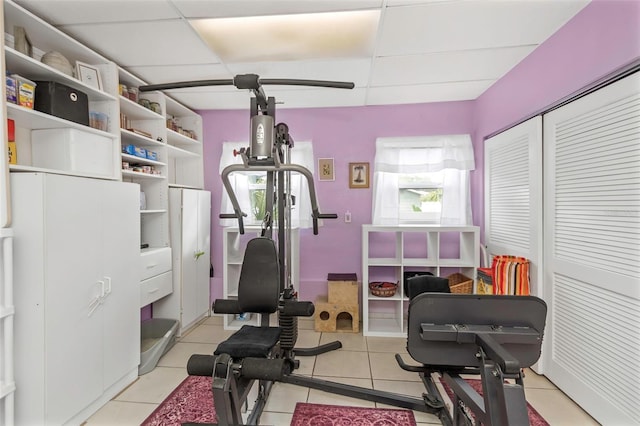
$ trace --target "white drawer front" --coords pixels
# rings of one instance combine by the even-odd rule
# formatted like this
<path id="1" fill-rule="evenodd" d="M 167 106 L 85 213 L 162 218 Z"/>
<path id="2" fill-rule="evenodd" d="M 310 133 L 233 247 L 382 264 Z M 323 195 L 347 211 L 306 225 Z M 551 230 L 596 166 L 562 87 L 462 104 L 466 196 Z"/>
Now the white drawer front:
<path id="1" fill-rule="evenodd" d="M 141 294 L 140 298 L 142 307 L 154 302 L 165 296 L 172 293 L 172 272 L 170 271 L 149 279 L 143 280 L 141 283 Z"/>
<path id="2" fill-rule="evenodd" d="M 171 270 L 171 248 L 162 248 L 160 249 L 155 249 L 141 252 L 141 281 Z"/>

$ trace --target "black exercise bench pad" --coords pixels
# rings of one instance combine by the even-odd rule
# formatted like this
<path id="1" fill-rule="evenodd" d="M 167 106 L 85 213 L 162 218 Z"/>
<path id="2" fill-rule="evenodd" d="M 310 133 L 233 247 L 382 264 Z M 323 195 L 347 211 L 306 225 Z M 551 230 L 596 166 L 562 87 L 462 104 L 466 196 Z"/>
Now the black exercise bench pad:
<path id="1" fill-rule="evenodd" d="M 542 341 L 546 318 L 547 307 L 545 301 L 533 296 L 484 295 L 436 293 L 421 293 L 410 300 L 408 320 L 408 334 L 407 351 L 414 360 L 424 365 L 454 367 L 478 367 L 482 363 L 476 356 L 479 344 L 474 340 L 462 339 L 462 335 L 454 341 L 447 341 L 443 339 L 430 339 L 434 334 L 423 335 L 423 324 L 427 328 L 456 326 L 460 329 L 474 330 L 474 325 L 497 330 L 492 337 L 519 362 L 521 368 L 529 367 L 537 361 L 540 355 Z M 501 333 L 502 328 L 522 329 L 523 336 L 515 336 L 511 333 Z M 536 334 L 537 338 L 529 339 L 532 332 Z"/>
<path id="2" fill-rule="evenodd" d="M 272 349 L 279 341 L 281 329 L 278 327 L 263 327 L 244 325 L 242 328 L 233 334 L 225 341 L 219 344 L 214 354 L 219 355 L 224 353 L 228 354 L 233 358 L 260 357 L 264 358 L 268 357 Z"/>

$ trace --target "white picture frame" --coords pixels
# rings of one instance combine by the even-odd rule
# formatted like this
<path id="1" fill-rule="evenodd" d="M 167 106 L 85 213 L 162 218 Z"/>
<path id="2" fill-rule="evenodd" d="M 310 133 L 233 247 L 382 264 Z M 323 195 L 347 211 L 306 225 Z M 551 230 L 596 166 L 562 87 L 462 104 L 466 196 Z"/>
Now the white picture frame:
<path id="1" fill-rule="evenodd" d="M 99 69 L 92 65 L 88 64 L 78 61 L 76 61 L 76 75 L 77 79 L 81 81 L 87 85 L 94 88 L 98 90 L 102 90 L 102 84 L 101 77 Z"/>

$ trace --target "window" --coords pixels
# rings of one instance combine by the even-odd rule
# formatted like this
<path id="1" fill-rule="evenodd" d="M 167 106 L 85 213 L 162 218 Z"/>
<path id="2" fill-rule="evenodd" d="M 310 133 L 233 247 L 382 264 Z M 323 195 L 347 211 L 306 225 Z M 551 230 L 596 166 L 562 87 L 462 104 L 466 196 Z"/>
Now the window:
<path id="1" fill-rule="evenodd" d="M 249 171 L 234 172 L 229 175 L 229 181 L 238 201 L 240 208 L 248 216 L 243 219 L 245 225 L 261 225 L 265 213 L 264 202 L 266 191 L 267 172 Z M 308 185 L 305 177 L 292 171 L 290 180 L 291 192 L 297 202 L 291 209 L 291 227 L 310 228 L 312 224 L 312 216 Z M 314 169 L 313 151 L 311 142 L 296 142 L 291 151 L 291 163 L 301 165 L 313 173 Z M 233 151 L 249 146 L 249 142 L 224 142 L 220 163 L 220 173 L 229 165 L 242 163 L 241 156 L 233 156 Z M 233 213 L 233 207 L 225 190 L 222 191 L 221 212 L 228 213 Z M 223 226 L 237 226 L 237 219 L 221 219 L 219 223 Z"/>
<path id="2" fill-rule="evenodd" d="M 376 154 L 374 166 L 374 187 L 372 220 L 373 224 L 392 225 L 407 223 L 432 223 L 464 225 L 472 223 L 469 184 L 469 171 L 475 168 L 471 138 L 467 135 L 438 136 L 401 138 L 378 138 L 376 146 Z"/>
<path id="3" fill-rule="evenodd" d="M 399 174 L 399 189 L 398 193 L 399 219 L 400 223 L 440 223 L 442 204 L 443 187 L 442 186 L 443 175 L 440 171 L 431 173 Z"/>

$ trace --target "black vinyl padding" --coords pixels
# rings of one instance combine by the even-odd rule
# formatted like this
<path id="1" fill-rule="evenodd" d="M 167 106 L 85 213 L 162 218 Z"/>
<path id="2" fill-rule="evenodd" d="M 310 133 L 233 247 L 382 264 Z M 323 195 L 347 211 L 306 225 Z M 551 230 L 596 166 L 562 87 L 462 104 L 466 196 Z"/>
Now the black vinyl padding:
<path id="1" fill-rule="evenodd" d="M 412 299 L 419 294 L 427 292 L 438 293 L 450 293 L 449 280 L 446 278 L 438 277 L 431 275 L 418 275 L 407 279 L 407 286 L 406 290 L 408 299 Z"/>
<path id="2" fill-rule="evenodd" d="M 233 358 L 260 357 L 264 358 L 268 357 L 272 349 L 279 341 L 281 330 L 279 327 L 264 327 L 244 325 L 242 328 L 233 334 L 225 341 L 219 344 L 214 354 L 217 355 L 224 353 L 228 354 Z"/>
<path id="3" fill-rule="evenodd" d="M 521 340 L 510 341 L 507 334 L 503 342 L 498 340 L 502 347 L 518 360 L 521 368 L 529 367 L 537 361 L 540 355 L 543 334 L 545 326 L 547 307 L 543 300 L 532 296 L 455 294 L 433 293 L 423 293 L 411 299 L 408 314 L 408 332 L 407 351 L 414 360 L 422 365 L 456 367 L 479 367 L 482 361 L 477 357 L 478 345 L 475 341 L 466 342 L 426 340 L 421 337 L 422 324 L 437 325 L 484 326 L 499 327 L 512 327 L 527 328 L 537 331 L 539 338 L 535 343 L 523 344 Z"/>
<path id="4" fill-rule="evenodd" d="M 238 285 L 238 305 L 242 312 L 265 313 L 273 313 L 277 311 L 280 294 L 280 274 L 277 250 L 274 241 L 268 238 L 258 237 L 249 241 L 246 248 Z"/>

